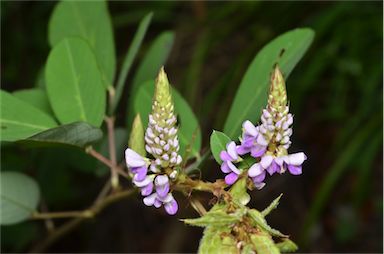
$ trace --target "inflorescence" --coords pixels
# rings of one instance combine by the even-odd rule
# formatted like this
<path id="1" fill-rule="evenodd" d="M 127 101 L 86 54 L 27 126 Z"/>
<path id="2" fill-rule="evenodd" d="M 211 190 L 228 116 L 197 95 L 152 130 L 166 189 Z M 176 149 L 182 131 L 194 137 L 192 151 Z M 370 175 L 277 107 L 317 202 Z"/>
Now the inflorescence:
<path id="1" fill-rule="evenodd" d="M 298 175 L 302 173 L 302 164 L 307 158 L 303 152 L 288 154 L 287 150 L 291 144 L 290 137 L 292 133 L 293 115 L 289 113 L 289 109 L 284 79 L 278 67 L 276 67 L 272 75 L 267 107 L 263 110 L 260 124 L 256 127 L 250 120 L 245 121 L 242 126 L 243 133 L 240 139 L 240 145 L 236 145 L 234 141 L 229 142 L 226 147 L 226 150 L 221 152 L 220 156 L 223 162 L 220 169 L 226 174 L 225 181 L 228 185 L 232 185 L 244 171 L 248 170 L 247 174 L 252 180 L 257 189 L 262 189 L 265 185 L 266 172 L 270 175 L 277 173 L 282 174 L 287 170 L 294 175 Z M 245 159 L 250 157 L 254 159 L 254 164 L 245 169 L 238 166 Z"/>

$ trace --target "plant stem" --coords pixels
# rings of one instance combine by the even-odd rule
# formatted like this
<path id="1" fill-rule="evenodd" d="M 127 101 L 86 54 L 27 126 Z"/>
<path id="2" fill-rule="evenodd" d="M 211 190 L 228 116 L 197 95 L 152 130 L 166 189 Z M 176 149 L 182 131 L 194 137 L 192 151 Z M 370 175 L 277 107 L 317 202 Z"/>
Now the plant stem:
<path id="1" fill-rule="evenodd" d="M 63 236 L 71 231 L 75 228 L 82 222 L 87 219 L 95 216 L 99 213 L 105 208 L 111 204 L 115 202 L 130 196 L 136 190 L 131 189 L 114 193 L 104 199 L 94 203 L 91 207 L 83 211 L 75 212 L 70 212 L 48 213 L 42 214 L 36 213 L 32 218 L 42 219 L 49 218 L 64 218 L 63 215 L 76 215 L 74 219 L 71 220 L 59 227 L 50 234 L 49 233 L 48 237 L 34 247 L 31 251 L 31 253 L 41 253 L 50 246 Z"/>
<path id="2" fill-rule="evenodd" d="M 101 154 L 99 153 L 90 146 L 86 148 L 86 153 L 90 154 L 92 156 L 110 168 L 114 167 L 113 166 L 112 162 Z"/>
<path id="3" fill-rule="evenodd" d="M 199 200 L 192 198 L 190 201 L 191 206 L 198 212 L 200 216 L 202 216 L 207 213 L 206 209 L 205 208 Z"/>
<path id="4" fill-rule="evenodd" d="M 117 189 L 119 186 L 119 182 L 117 166 L 116 151 L 115 142 L 114 125 L 115 119 L 113 116 L 109 117 L 109 116 L 105 118 L 105 119 L 107 126 L 108 134 L 109 154 L 110 159 L 112 164 L 111 171 L 111 184 L 113 189 Z"/>
<path id="5" fill-rule="evenodd" d="M 43 220 L 50 219 L 71 218 L 76 217 L 83 217 L 87 218 L 89 217 L 93 217 L 93 214 L 89 212 L 91 211 L 86 210 L 82 211 L 74 211 L 56 212 L 52 212 L 42 213 L 36 212 L 32 214 L 31 219 L 45 219 Z"/>

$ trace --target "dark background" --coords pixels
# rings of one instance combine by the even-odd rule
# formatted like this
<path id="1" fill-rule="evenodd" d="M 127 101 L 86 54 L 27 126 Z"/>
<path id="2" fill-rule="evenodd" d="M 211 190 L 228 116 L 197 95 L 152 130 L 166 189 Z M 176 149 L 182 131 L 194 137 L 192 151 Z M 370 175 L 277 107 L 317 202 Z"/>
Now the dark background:
<path id="1" fill-rule="evenodd" d="M 382 134 L 383 114 L 382 43 L 383 35 L 382 2 L 195 2 L 110 2 L 109 7 L 113 21 L 119 66 L 141 18 L 150 11 L 154 11 L 154 16 L 139 56 L 139 60 L 157 34 L 172 29 L 177 35 L 166 69 L 171 81 L 190 103 L 200 122 L 206 148 L 212 128 L 221 130 L 237 88 L 248 65 L 259 50 L 268 42 L 283 32 L 299 27 L 311 27 L 316 33 L 314 43 L 286 82 L 292 112 L 295 116 L 292 152 L 304 150 L 308 157 L 300 177 L 286 175 L 270 178 L 266 187 L 261 191 L 254 191 L 250 206 L 262 209 L 281 193 L 285 193 L 279 207 L 268 219 L 271 225 L 290 235 L 299 244 L 301 252 L 383 252 L 383 246 L 383 191 L 383 139 Z M 183 225 L 178 219 L 196 216 L 195 212 L 179 197 L 181 209 L 175 218 L 166 215 L 163 211 L 145 207 L 139 196 L 134 196 L 109 207 L 95 219 L 87 221 L 49 248 L 48 252 L 195 252 L 203 230 Z M 51 211 L 84 209 L 90 204 L 108 177 L 100 169 L 96 175 L 94 162 L 79 151 L 65 148 L 34 149 L 18 146 L 2 146 L 2 170 L 21 170 L 37 179 L 42 189 L 44 201 Z M 7 2 L 1 1 L 1 88 L 9 91 L 34 87 L 49 52 L 47 37 L 47 24 L 55 2 Z M 26 252 L 47 235 L 43 222 L 30 221 L 18 225 L 1 228 L 1 252 Z M 223 177 L 218 165 L 210 161 L 202 166 L 203 177 L 212 180 Z M 125 106 L 118 112 L 118 124 L 124 128 Z M 200 195 L 200 199 L 207 205 L 211 196 Z"/>

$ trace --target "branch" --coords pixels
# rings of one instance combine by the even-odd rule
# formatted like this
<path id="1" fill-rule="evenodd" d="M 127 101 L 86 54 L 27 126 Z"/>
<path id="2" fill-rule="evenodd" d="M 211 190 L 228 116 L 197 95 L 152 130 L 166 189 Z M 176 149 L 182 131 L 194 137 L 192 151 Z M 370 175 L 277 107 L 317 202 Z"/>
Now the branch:
<path id="1" fill-rule="evenodd" d="M 63 236 L 70 232 L 75 228 L 82 222 L 87 219 L 95 216 L 108 206 L 113 203 L 129 196 L 136 191 L 132 189 L 115 193 L 111 195 L 100 201 L 96 202 L 89 208 L 83 211 L 79 212 L 66 212 L 52 213 L 38 214 L 34 214 L 33 218 L 40 217 L 37 219 L 44 219 L 48 217 L 55 218 L 51 216 L 53 215 L 57 218 L 64 218 L 63 215 L 82 215 L 71 220 L 59 227 L 50 234 L 49 233 L 48 237 L 34 247 L 31 251 L 33 253 L 41 253 L 50 246 Z"/>

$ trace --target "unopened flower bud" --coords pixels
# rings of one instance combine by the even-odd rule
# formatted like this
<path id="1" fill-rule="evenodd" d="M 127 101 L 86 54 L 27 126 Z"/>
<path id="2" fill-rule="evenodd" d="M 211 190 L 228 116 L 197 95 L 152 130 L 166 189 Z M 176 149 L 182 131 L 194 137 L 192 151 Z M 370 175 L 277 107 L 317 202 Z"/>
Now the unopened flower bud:
<path id="1" fill-rule="evenodd" d="M 142 122 L 139 114 L 137 114 L 133 122 L 129 140 L 128 144 L 131 149 L 135 151 L 142 156 L 146 156 L 144 137 L 144 130 Z"/>
<path id="2" fill-rule="evenodd" d="M 149 117 L 149 124 L 145 134 L 146 150 L 153 155 L 156 160 L 160 162 L 161 167 L 166 168 L 173 168 L 181 163 L 181 156 L 177 153 L 179 149 L 179 143 L 177 134 L 176 117 L 174 113 L 174 107 L 170 89 L 169 81 L 163 67 L 161 69 L 156 80 L 155 92 L 152 105 L 152 111 Z"/>

